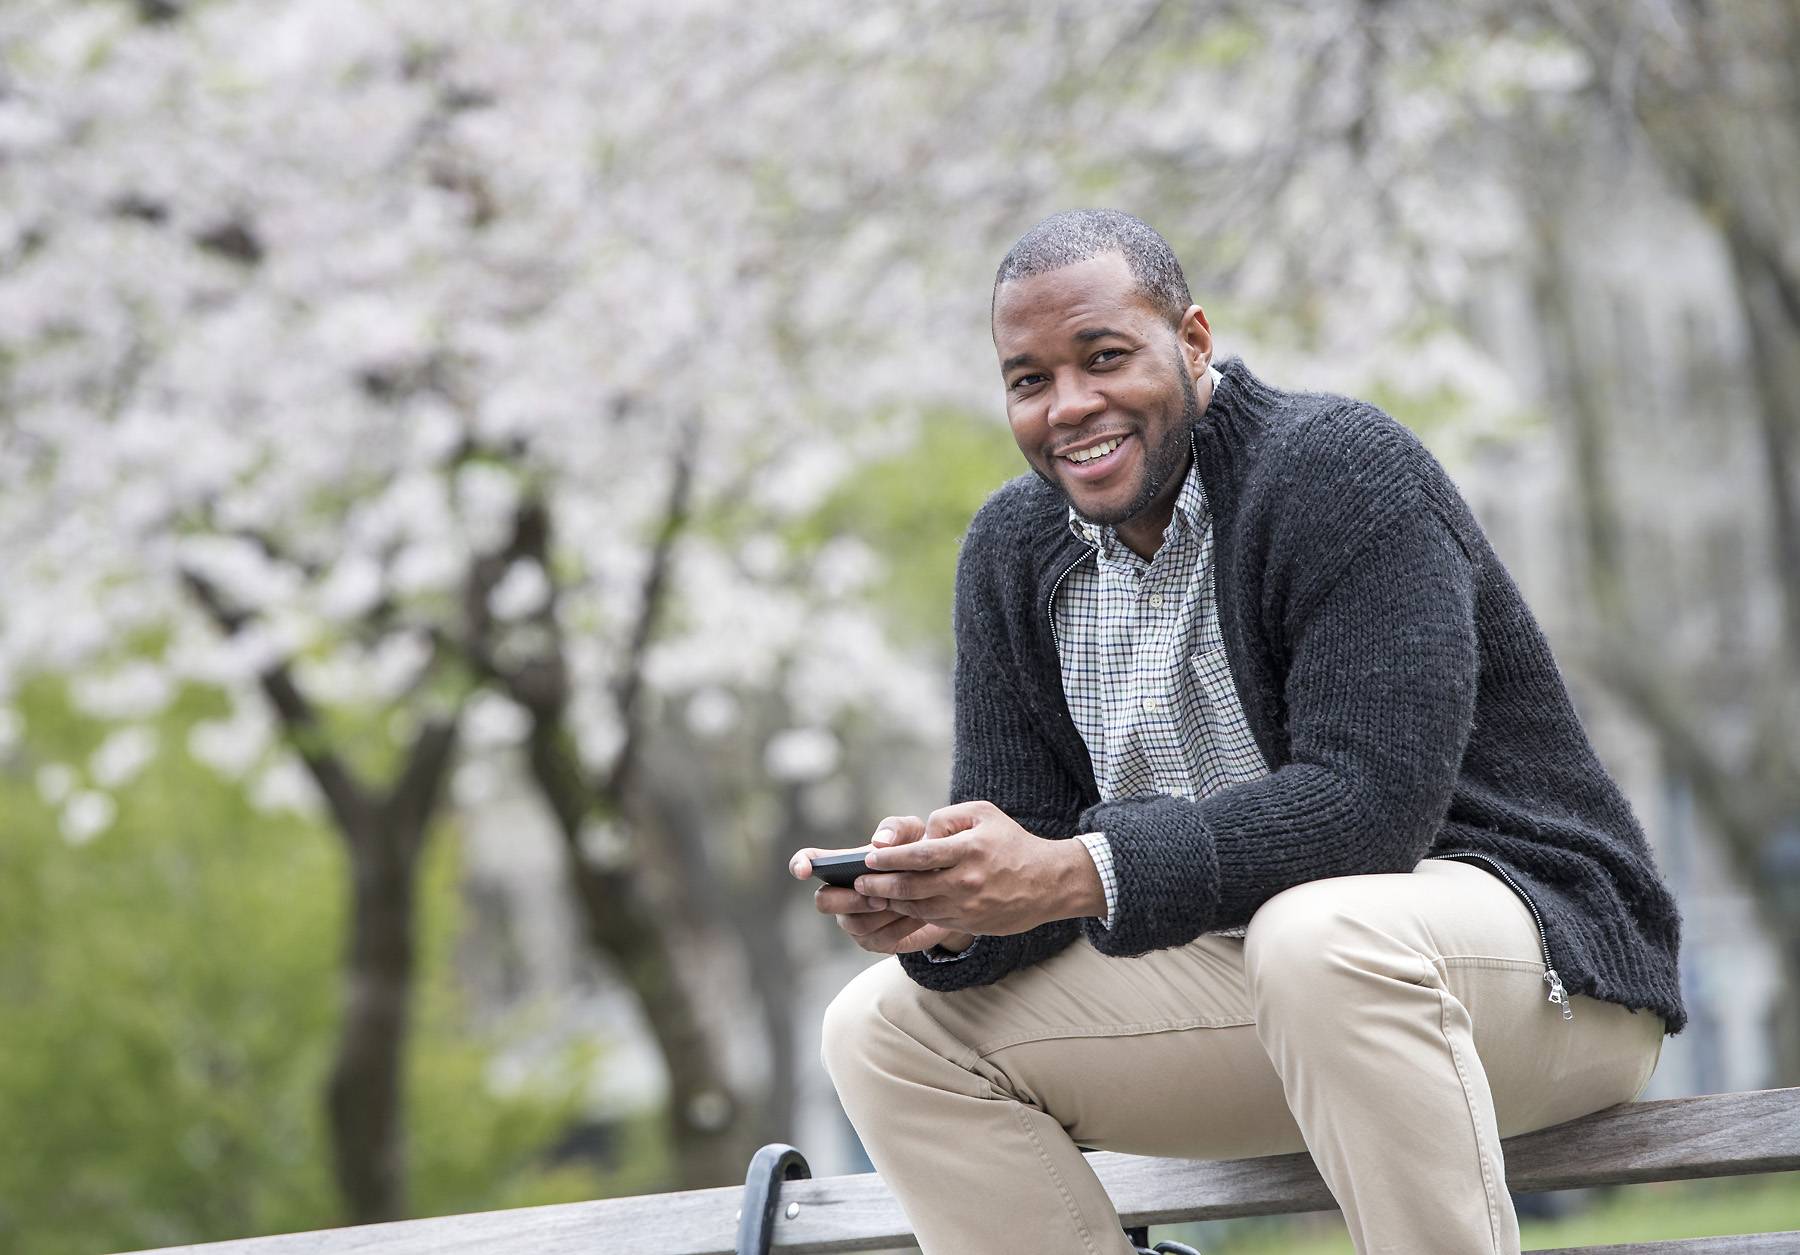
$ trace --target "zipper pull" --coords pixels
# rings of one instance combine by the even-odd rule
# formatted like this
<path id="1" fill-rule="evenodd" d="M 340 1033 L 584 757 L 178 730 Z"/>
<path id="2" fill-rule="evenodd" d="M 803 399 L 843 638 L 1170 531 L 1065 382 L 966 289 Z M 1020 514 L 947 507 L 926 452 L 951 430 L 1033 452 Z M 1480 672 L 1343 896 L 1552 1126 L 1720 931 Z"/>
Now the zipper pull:
<path id="1" fill-rule="evenodd" d="M 1547 1001 L 1561 1006 L 1561 1018 L 1566 1021 L 1572 1020 L 1573 1013 L 1569 998 L 1559 977 L 1555 970 L 1547 968 L 1543 980 L 1551 986 Z"/>

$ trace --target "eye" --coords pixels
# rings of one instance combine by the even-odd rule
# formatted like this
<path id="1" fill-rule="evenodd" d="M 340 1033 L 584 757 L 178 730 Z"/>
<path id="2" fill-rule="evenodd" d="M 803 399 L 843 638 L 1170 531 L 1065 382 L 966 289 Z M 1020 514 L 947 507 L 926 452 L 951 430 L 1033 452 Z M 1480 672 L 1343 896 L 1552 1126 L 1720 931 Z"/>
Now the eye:
<path id="1" fill-rule="evenodd" d="M 1125 356 L 1127 351 L 1119 348 L 1110 348 L 1099 351 L 1091 360 L 1092 364 L 1104 364 L 1113 359 Z"/>
<path id="2" fill-rule="evenodd" d="M 1014 379 L 1010 385 L 1011 391 L 1021 391 L 1033 385 L 1042 379 L 1043 375 L 1034 373 L 1022 375 Z"/>

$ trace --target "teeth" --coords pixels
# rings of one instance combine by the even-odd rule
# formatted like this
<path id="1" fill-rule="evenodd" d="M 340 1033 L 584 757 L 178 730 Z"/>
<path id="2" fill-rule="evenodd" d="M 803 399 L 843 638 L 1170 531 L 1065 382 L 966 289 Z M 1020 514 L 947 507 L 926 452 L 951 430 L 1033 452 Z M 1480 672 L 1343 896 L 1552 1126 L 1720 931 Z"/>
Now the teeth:
<path id="1" fill-rule="evenodd" d="M 1109 453 L 1121 443 L 1122 438 L 1114 438 L 1099 445 L 1066 455 L 1069 460 L 1080 463 L 1104 456 Z"/>

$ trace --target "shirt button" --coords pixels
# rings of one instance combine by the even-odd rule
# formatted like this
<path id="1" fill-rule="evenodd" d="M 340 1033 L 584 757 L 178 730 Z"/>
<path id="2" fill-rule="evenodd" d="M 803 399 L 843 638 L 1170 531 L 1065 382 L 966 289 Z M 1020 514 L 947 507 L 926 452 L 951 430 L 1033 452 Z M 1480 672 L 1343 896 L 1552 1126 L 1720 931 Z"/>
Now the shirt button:
<path id="1" fill-rule="evenodd" d="M 1159 593 L 1153 593 L 1149 598 L 1149 604 L 1152 609 L 1160 609 L 1163 603 L 1163 596 Z"/>
<path id="2" fill-rule="evenodd" d="M 1160 709 L 1160 704 L 1158 700 L 1154 698 L 1146 698 L 1143 703 L 1143 708 L 1146 712 L 1155 713 Z"/>

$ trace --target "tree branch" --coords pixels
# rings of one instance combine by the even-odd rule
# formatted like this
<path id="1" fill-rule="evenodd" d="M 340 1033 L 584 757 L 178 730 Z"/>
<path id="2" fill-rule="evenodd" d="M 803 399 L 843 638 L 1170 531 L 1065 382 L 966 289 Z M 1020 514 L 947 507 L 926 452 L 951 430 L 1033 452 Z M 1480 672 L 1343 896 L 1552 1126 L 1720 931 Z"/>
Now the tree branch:
<path id="1" fill-rule="evenodd" d="M 283 725 L 288 740 L 303 761 L 324 796 L 339 829 L 347 841 L 355 843 L 367 832 L 375 811 L 366 788 L 325 741 L 324 731 L 316 710 L 296 684 L 289 664 L 285 659 L 259 673 L 259 683 Z M 250 617 L 230 606 L 216 587 L 199 573 L 184 569 L 181 574 L 184 585 L 227 637 L 236 636 Z"/>
<path id="2" fill-rule="evenodd" d="M 652 547 L 637 616 L 629 640 L 616 687 L 616 706 L 625 735 L 606 786 L 608 796 L 622 797 L 639 752 L 642 732 L 639 722 L 643 661 L 660 610 L 671 569 L 673 548 L 689 517 L 698 423 L 690 419 L 679 432 L 666 505 Z"/>

